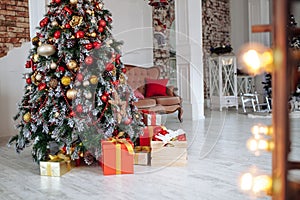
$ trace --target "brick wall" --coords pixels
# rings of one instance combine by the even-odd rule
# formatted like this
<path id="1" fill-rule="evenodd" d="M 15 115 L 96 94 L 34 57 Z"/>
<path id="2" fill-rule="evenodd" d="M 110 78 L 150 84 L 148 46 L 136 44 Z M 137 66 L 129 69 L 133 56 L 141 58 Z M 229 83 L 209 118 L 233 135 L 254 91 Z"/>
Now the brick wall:
<path id="1" fill-rule="evenodd" d="M 205 0 L 202 4 L 203 13 L 202 14 L 203 38 L 203 42 L 204 64 L 204 76 L 205 98 L 209 98 L 209 69 L 207 59 L 210 54 L 210 47 L 218 47 L 224 45 L 230 44 L 230 31 L 231 27 L 230 10 L 230 0 Z"/>
<path id="2" fill-rule="evenodd" d="M 28 0 L 0 0 L 0 58 L 6 55 L 11 48 L 21 46 L 22 42 L 30 41 L 29 20 Z"/>

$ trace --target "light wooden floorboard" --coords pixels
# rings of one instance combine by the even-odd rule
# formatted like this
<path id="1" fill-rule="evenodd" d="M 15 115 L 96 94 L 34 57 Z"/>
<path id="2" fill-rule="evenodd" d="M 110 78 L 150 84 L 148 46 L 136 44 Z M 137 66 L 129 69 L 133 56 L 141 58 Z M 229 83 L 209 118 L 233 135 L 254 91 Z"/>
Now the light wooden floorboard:
<path id="1" fill-rule="evenodd" d="M 75 168 L 61 177 L 47 177 L 39 175 L 39 166 L 32 161 L 29 148 L 20 154 L 16 154 L 13 147 L 9 148 L 5 145 L 9 138 L 0 138 L 0 200 L 34 199 L 131 199 L 176 199 L 223 200 L 272 199 L 268 197 L 256 198 L 243 192 L 239 188 L 239 178 L 241 174 L 251 169 L 256 169 L 258 173 L 271 174 L 271 154 L 262 152 L 261 156 L 255 156 L 246 149 L 246 141 L 251 136 L 250 131 L 251 126 L 257 123 L 271 124 L 271 118 L 249 118 L 245 115 L 232 111 L 206 111 L 206 119 L 194 122 L 184 121 L 181 125 L 174 116 L 169 117 L 166 126 L 174 130 L 180 128 L 186 131 L 188 142 L 188 163 L 186 167 L 165 167 L 135 166 L 135 174 L 131 175 L 103 176 L 100 167 L 95 166 Z M 291 126 L 293 140 L 291 158 L 300 160 L 300 119 L 293 119 Z M 296 177 L 300 173 L 294 173 Z"/>

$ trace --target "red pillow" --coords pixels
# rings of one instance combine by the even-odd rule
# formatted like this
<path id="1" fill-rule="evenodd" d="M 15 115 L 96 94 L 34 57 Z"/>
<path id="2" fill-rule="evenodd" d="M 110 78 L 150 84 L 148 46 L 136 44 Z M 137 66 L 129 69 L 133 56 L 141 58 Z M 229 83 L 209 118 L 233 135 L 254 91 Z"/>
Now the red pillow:
<path id="1" fill-rule="evenodd" d="M 136 90 L 134 92 L 134 96 L 139 99 L 144 99 L 144 96 L 140 91 Z"/>
<path id="2" fill-rule="evenodd" d="M 167 92 L 167 90 L 166 86 L 168 82 L 168 79 L 150 79 L 146 78 L 146 97 L 159 96 L 167 96 L 166 90 Z"/>

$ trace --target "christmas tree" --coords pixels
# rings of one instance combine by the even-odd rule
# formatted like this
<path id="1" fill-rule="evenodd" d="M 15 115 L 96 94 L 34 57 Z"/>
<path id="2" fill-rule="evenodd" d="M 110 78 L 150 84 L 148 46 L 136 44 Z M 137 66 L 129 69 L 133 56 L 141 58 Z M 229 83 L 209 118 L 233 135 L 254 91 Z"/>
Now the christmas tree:
<path id="1" fill-rule="evenodd" d="M 104 4 L 101 0 L 53 0 L 48 6 L 48 11 L 40 22 L 36 35 L 32 40 L 32 46 L 25 66 L 30 71 L 23 76 L 26 81 L 25 92 L 19 107 L 18 113 L 15 118 L 18 122 L 19 134 L 11 139 L 10 143 L 15 142 L 17 152 L 24 149 L 27 145 L 32 143 L 32 155 L 35 161 L 48 160 L 51 144 L 55 144 L 76 160 L 79 155 L 92 155 L 97 159 L 101 154 L 100 140 L 116 136 L 130 139 L 134 141 L 142 131 L 141 115 L 133 104 L 136 99 L 131 88 L 126 83 L 126 69 L 120 60 L 121 54 L 120 48 L 122 44 L 114 39 L 111 34 L 112 22 L 111 13 L 103 8 Z"/>

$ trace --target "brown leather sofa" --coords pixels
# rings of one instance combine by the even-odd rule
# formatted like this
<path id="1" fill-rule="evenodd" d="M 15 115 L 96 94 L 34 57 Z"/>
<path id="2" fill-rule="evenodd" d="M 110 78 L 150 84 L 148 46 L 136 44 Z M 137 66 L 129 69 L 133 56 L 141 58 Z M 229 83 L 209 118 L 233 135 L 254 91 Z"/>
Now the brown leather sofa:
<path id="1" fill-rule="evenodd" d="M 156 96 L 146 97 L 147 84 L 145 80 L 148 78 L 153 79 L 159 79 L 160 75 L 160 71 L 159 67 L 153 67 L 147 68 L 125 64 L 126 70 L 126 74 L 128 78 L 127 83 L 131 86 L 134 91 L 138 90 L 144 97 L 139 99 L 135 104 L 140 111 L 145 110 L 157 113 L 163 113 L 167 114 L 172 113 L 178 111 L 178 118 L 181 123 L 182 121 L 182 116 L 183 112 L 182 105 L 182 99 L 174 91 L 174 86 L 166 86 L 166 92 L 167 96 Z"/>

